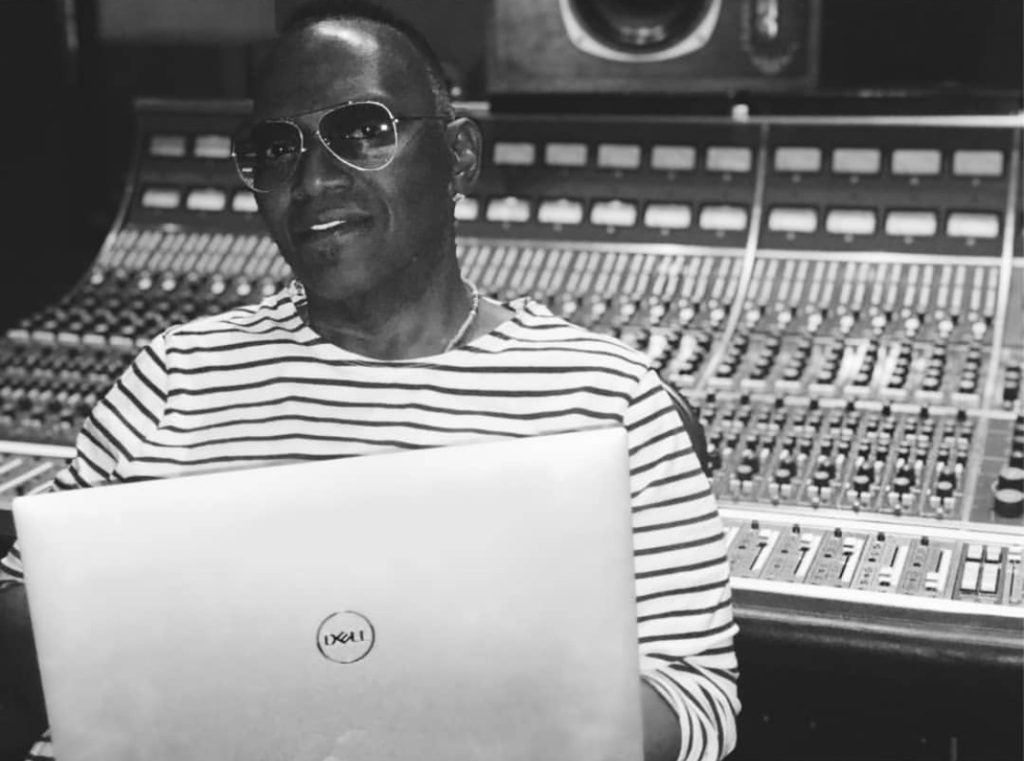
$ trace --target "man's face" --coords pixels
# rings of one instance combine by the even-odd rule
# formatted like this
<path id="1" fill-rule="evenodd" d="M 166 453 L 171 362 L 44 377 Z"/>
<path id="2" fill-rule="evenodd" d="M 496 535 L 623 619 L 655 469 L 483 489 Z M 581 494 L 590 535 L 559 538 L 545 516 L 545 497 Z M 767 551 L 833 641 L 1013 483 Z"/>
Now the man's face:
<path id="1" fill-rule="evenodd" d="M 411 45 L 393 30 L 373 24 L 327 20 L 283 40 L 256 100 L 256 119 L 287 118 L 302 126 L 307 150 L 287 187 L 256 195 L 263 218 L 289 264 L 312 297 L 333 301 L 356 299 L 380 288 L 411 294 L 425 286 L 450 240 L 452 157 L 445 140 L 443 127 L 436 121 L 399 121 L 397 154 L 385 169 L 363 172 L 339 163 L 315 137 L 316 123 L 323 109 L 350 101 L 373 100 L 386 104 L 396 116 L 436 114 L 434 99 L 423 64 Z"/>

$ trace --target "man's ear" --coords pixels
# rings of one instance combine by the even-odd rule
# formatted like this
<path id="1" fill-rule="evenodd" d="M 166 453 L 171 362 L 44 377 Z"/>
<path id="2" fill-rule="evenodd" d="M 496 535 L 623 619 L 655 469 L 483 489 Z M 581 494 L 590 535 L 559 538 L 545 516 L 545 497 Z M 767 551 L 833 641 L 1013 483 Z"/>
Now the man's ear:
<path id="1" fill-rule="evenodd" d="M 481 170 L 483 143 L 480 128 L 475 121 L 467 117 L 457 117 L 446 125 L 446 140 L 453 157 L 453 170 L 452 189 L 454 193 L 468 194 L 473 188 Z"/>

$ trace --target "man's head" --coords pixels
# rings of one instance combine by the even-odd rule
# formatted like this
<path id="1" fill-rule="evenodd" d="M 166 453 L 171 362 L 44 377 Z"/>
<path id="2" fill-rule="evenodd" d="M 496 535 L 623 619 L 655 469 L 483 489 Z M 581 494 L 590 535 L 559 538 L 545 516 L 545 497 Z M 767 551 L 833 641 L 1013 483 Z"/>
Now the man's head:
<path id="1" fill-rule="evenodd" d="M 301 133 L 304 153 L 294 154 L 283 180 L 256 197 L 273 238 L 312 298 L 334 301 L 356 299 L 382 289 L 413 297 L 415 289 L 428 287 L 436 273 L 453 262 L 452 195 L 469 190 L 479 170 L 480 132 L 470 120 L 453 118 L 439 63 L 418 33 L 371 6 L 348 0 L 304 6 L 288 23 L 270 54 L 256 91 L 255 120 L 291 123 Z M 383 103 L 398 122 L 381 121 L 379 130 L 338 131 L 332 109 L 348 102 Z M 368 172 L 337 158 L 353 155 L 361 134 L 376 133 L 389 162 L 376 161 Z M 296 135 L 292 126 L 277 124 L 280 128 Z"/>
<path id="2" fill-rule="evenodd" d="M 358 19 L 375 22 L 399 32 L 411 43 L 420 57 L 430 82 L 430 87 L 435 99 L 435 112 L 450 117 L 454 114 L 442 64 L 428 41 L 415 26 L 367 0 L 315 0 L 300 5 L 285 21 L 281 30 L 282 35 L 288 35 L 326 20 L 353 20 Z"/>

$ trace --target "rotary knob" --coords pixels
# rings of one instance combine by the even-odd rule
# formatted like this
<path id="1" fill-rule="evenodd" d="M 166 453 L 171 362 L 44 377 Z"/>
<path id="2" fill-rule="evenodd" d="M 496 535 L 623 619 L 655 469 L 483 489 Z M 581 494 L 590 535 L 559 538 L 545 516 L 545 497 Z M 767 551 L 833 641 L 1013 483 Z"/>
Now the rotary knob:
<path id="1" fill-rule="evenodd" d="M 743 450 L 741 457 L 741 462 L 748 472 L 752 474 L 757 473 L 759 469 L 759 461 L 755 452 L 749 448 Z"/>
<path id="2" fill-rule="evenodd" d="M 1017 489 L 1007 488 L 1001 489 L 997 487 L 994 491 L 994 501 L 993 508 L 998 515 L 1007 518 L 1017 518 L 1024 514 L 1024 491 Z"/>
<path id="3" fill-rule="evenodd" d="M 1024 447 L 1014 447 L 1011 451 L 1009 459 L 1010 467 L 1017 469 L 1024 468 Z"/>
<path id="4" fill-rule="evenodd" d="M 999 471 L 996 490 L 1007 489 L 1014 489 L 1018 491 L 1024 491 L 1024 468 L 1009 465 L 1004 467 Z"/>
<path id="5" fill-rule="evenodd" d="M 735 472 L 738 479 L 742 482 L 747 482 L 752 480 L 755 474 L 756 470 L 753 466 L 747 463 L 742 463 L 737 466 Z"/>
<path id="6" fill-rule="evenodd" d="M 863 494 L 871 490 L 872 480 L 871 476 L 863 473 L 859 473 L 852 478 L 852 486 L 855 492 L 859 494 Z"/>
<path id="7" fill-rule="evenodd" d="M 719 448 L 714 444 L 709 444 L 707 452 L 708 462 L 710 468 L 714 473 L 722 468 L 722 454 Z"/>
<path id="8" fill-rule="evenodd" d="M 893 479 L 892 490 L 897 494 L 906 494 L 910 492 L 912 485 L 912 480 L 904 476 L 898 476 Z"/>

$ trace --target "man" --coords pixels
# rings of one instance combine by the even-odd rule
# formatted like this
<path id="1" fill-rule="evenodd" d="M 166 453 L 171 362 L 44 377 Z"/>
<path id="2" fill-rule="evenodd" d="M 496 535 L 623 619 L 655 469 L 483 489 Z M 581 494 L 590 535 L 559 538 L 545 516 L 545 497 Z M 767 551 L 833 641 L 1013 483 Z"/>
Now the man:
<path id="1" fill-rule="evenodd" d="M 93 413 L 79 436 L 77 457 L 54 483 L 59 490 L 277 460 L 314 459 L 559 431 L 607 420 L 623 424 L 629 433 L 646 759 L 718 759 L 733 749 L 738 705 L 731 609 L 722 528 L 706 481 L 672 400 L 645 358 L 614 341 L 573 327 L 526 298 L 503 305 L 480 297 L 474 286 L 463 281 L 455 254 L 453 212 L 456 197 L 472 188 L 483 155 L 480 132 L 471 120 L 453 117 L 436 59 L 415 31 L 359 2 L 308 5 L 288 26 L 272 52 L 257 91 L 254 120 L 236 137 L 235 152 L 241 176 L 256 192 L 262 216 L 298 280 L 293 287 L 256 305 L 169 329 L 146 348 Z M 27 647 L 19 559 L 16 551 L 3 562 L 9 580 L 2 617 L 8 633 L 21 624 L 22 647 Z"/>

